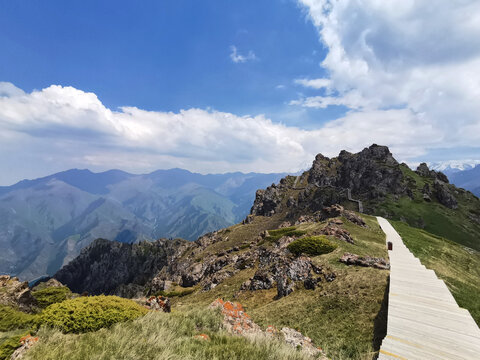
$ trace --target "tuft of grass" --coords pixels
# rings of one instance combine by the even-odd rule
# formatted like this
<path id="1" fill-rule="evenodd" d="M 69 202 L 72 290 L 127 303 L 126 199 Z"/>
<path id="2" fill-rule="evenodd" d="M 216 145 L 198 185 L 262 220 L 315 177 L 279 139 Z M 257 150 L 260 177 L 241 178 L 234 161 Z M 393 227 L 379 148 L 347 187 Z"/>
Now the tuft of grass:
<path id="1" fill-rule="evenodd" d="M 37 299 L 39 307 L 44 308 L 52 304 L 61 302 L 68 299 L 72 297 L 72 293 L 68 287 L 64 286 L 65 287 L 49 287 L 34 291 L 32 291 L 32 295 Z"/>
<path id="2" fill-rule="evenodd" d="M 248 339 L 240 336 L 231 336 L 221 329 L 222 316 L 219 312 L 202 308 L 196 308 L 185 312 L 179 311 L 168 314 L 160 312 L 151 312 L 143 317 L 131 322 L 117 324 L 109 329 L 102 329 L 94 333 L 76 334 L 64 334 L 55 330 L 43 328 L 39 331 L 40 342 L 26 353 L 25 360 L 53 360 L 114 359 L 142 359 L 161 360 L 165 359 L 180 360 L 208 359 L 225 360 L 243 360 L 258 359 L 272 360 L 276 359 L 295 360 L 305 360 L 310 358 L 285 344 L 273 339 L 262 337 Z M 207 334 L 211 341 L 196 340 L 192 337 L 199 334 Z"/>
<path id="3" fill-rule="evenodd" d="M 294 227 L 288 227 L 272 230 L 268 230 L 269 236 L 265 238 L 267 239 L 265 240 L 272 241 L 276 241 L 280 239 L 281 237 L 286 236 L 292 236 L 290 237 L 301 236 L 307 233 L 306 232 L 306 231 L 301 230 L 297 230 L 296 227 L 292 226 Z"/>
<path id="4" fill-rule="evenodd" d="M 65 333 L 78 333 L 92 331 L 96 331 L 101 328 L 108 327 L 116 323 L 134 319 L 139 317 L 147 313 L 146 309 L 131 300 L 122 298 L 115 296 L 101 296 L 83 297 L 75 298 L 51 305 L 44 310 L 40 316 L 41 323 L 47 326 L 57 328 Z"/>
<path id="5" fill-rule="evenodd" d="M 438 277 L 443 279 L 460 307 L 468 309 L 476 322 L 480 327 L 480 252 L 467 248 L 447 239 L 431 234 L 421 229 L 413 228 L 402 222 L 396 221 L 391 221 L 392 226 L 396 229 L 411 252 L 428 268 L 434 270 Z"/>
<path id="6" fill-rule="evenodd" d="M 303 253 L 314 256 L 319 255 L 330 253 L 336 249 L 337 245 L 328 240 L 325 236 L 311 236 L 298 239 L 289 244 L 288 247 L 289 250 L 296 255 L 299 255 Z"/>

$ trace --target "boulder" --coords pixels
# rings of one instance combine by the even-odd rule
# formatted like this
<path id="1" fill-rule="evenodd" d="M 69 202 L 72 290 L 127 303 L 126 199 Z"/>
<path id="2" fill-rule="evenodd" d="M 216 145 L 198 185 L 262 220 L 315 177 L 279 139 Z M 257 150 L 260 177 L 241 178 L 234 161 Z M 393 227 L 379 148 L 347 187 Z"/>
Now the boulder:
<path id="1" fill-rule="evenodd" d="M 284 341 L 289 345 L 296 349 L 298 349 L 313 357 L 317 357 L 322 354 L 322 350 L 314 346 L 312 341 L 310 338 L 303 335 L 298 331 L 288 327 L 284 327 L 280 330 L 284 337 Z M 322 360 L 326 358 L 322 356 Z"/>
<path id="2" fill-rule="evenodd" d="M 30 312 L 35 310 L 37 306 L 37 300 L 33 296 L 27 282 L 22 282 L 16 277 L 12 277 L 8 275 L 0 275 L 0 304 L 10 306 L 17 307 L 23 311 Z"/>
<path id="3" fill-rule="evenodd" d="M 366 256 L 367 257 L 361 257 L 358 255 L 349 253 L 345 253 L 339 260 L 341 262 L 347 265 L 354 265 L 368 267 L 373 267 L 378 269 L 382 269 L 386 270 L 390 269 L 389 263 L 383 258 L 378 258 Z"/>
<path id="4" fill-rule="evenodd" d="M 152 296 L 147 299 L 146 303 L 146 307 L 150 310 L 158 311 L 162 311 L 168 313 L 172 312 L 171 311 L 171 304 L 169 299 L 165 297 L 161 296 Z"/>
<path id="5" fill-rule="evenodd" d="M 333 236 L 336 238 L 352 244 L 354 244 L 354 241 L 350 234 L 347 230 L 342 228 L 338 226 L 333 223 L 328 223 L 326 227 L 323 228 L 320 232 L 321 234 L 326 235 Z"/>

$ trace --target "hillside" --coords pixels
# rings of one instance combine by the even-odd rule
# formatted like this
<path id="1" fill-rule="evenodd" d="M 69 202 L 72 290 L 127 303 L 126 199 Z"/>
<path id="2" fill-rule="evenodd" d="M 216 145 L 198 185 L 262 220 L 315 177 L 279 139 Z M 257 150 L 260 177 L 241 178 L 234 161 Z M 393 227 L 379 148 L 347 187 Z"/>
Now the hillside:
<path id="1" fill-rule="evenodd" d="M 432 233 L 477 250 L 480 250 L 480 200 L 470 192 L 448 183 L 448 179 L 443 173 L 430 170 L 424 162 L 413 172 L 407 165 L 398 163 L 393 157 L 388 148 L 384 146 L 373 145 L 356 154 L 343 151 L 335 158 L 330 159 L 318 154 L 311 169 L 297 177 L 287 176 L 279 184 L 257 192 L 252 214 L 268 216 L 275 213 L 284 213 L 287 218 L 295 218 L 301 215 L 313 215 L 324 206 L 339 203 L 348 208 L 358 210 L 358 203 L 348 200 L 348 189 L 350 189 L 352 198 L 362 201 L 364 213 L 379 215 L 394 220 L 402 220 L 414 227 L 422 228 Z"/>
<path id="2" fill-rule="evenodd" d="M 341 153 L 338 158 L 328 159 L 320 155 L 315 160 L 311 169 L 298 177 L 286 177 L 278 184 L 257 192 L 251 214 L 241 223 L 205 235 L 193 242 L 163 239 L 153 242 L 126 244 L 100 239 L 86 247 L 78 257 L 60 270 L 54 277 L 76 291 L 133 297 L 142 304 L 146 301 L 144 296 L 168 296 L 173 310 L 171 315 L 149 315 L 127 323 L 119 323 L 109 330 L 76 335 L 64 334 L 44 326 L 38 333 L 40 337 L 39 345 L 27 354 L 27 358 L 75 358 L 83 354 L 92 358 L 107 353 L 114 357 L 146 350 L 152 360 L 164 356 L 193 358 L 201 352 L 207 358 L 242 358 L 246 346 L 260 359 L 268 359 L 273 344 L 259 341 L 254 349 L 242 340 L 234 340 L 220 330 L 218 320 L 200 320 L 213 315 L 207 309 L 217 298 L 241 303 L 252 320 L 266 332 L 285 328 L 296 329 L 309 338 L 329 357 L 337 359 L 372 359 L 385 335 L 389 268 L 384 234 L 373 216 L 352 211 L 359 203 L 347 199 L 349 188 L 354 199 L 362 199 L 366 212 L 387 211 L 392 202 L 397 212 L 409 209 L 401 202 L 408 201 L 413 212 L 420 203 L 427 209 L 471 225 L 465 232 L 475 231 L 475 218 L 462 219 L 463 212 L 476 208 L 475 196 L 449 185 L 442 173 L 432 172 L 424 164 L 415 172 L 396 162 L 386 147 L 373 146 L 357 154 Z M 419 228 L 409 226 L 406 219 L 392 222 L 410 249 L 428 268 L 432 268 L 444 280 L 459 304 L 469 310 L 476 321 L 480 324 L 480 313 L 476 299 L 480 296 L 480 255 L 478 251 Z M 154 329 L 170 339 L 168 348 L 158 345 L 141 329 Z M 204 329 L 212 339 L 201 345 L 191 341 L 191 337 Z M 148 346 L 142 347 L 126 333 L 145 338 Z M 198 319 L 196 331 L 187 320 L 192 317 Z M 182 328 L 181 332 L 168 330 L 169 323 Z M 436 225 L 425 216 L 425 227 Z M 472 195 L 473 203 L 464 203 Z M 280 358 L 287 358 L 291 355 L 276 355 Z"/>
<path id="3" fill-rule="evenodd" d="M 116 170 L 99 173 L 93 173 L 87 170 L 71 170 L 34 180 L 25 180 L 8 187 L 0 187 L 0 272 L 19 276 L 23 279 L 31 280 L 43 275 L 52 275 L 62 266 L 79 254 L 80 250 L 97 238 L 107 238 L 126 243 L 168 237 L 179 237 L 192 240 L 205 233 L 232 225 L 245 217 L 249 210 L 257 188 L 266 186 L 279 179 L 282 174 L 248 174 L 236 173 L 212 175 L 201 175 L 178 169 L 156 171 L 145 175 L 135 175 Z"/>

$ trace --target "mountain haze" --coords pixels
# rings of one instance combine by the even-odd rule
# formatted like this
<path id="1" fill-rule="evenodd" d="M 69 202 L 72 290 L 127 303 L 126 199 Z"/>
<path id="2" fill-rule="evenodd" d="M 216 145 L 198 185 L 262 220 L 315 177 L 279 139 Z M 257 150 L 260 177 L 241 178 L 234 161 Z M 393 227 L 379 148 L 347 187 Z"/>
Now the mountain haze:
<path id="1" fill-rule="evenodd" d="M 284 174 L 231 173 L 202 175 L 180 169 L 160 170 L 144 175 L 136 175 L 117 170 L 95 173 L 88 170 L 73 169 L 34 180 L 24 180 L 11 186 L 0 186 L 0 272 L 16 275 L 29 280 L 45 275 L 51 275 L 77 255 L 80 250 L 97 238 L 107 238 L 123 242 L 131 242 L 156 239 L 162 237 L 178 237 L 193 240 L 204 233 L 232 225 L 244 218 L 249 211 L 257 189 L 278 181 Z"/>
<path id="2" fill-rule="evenodd" d="M 480 197 L 480 164 L 473 168 L 461 171 L 456 172 L 450 175 L 449 174 L 450 181 L 456 185 L 456 186 L 464 188 L 471 191 L 473 193 L 478 197 Z"/>

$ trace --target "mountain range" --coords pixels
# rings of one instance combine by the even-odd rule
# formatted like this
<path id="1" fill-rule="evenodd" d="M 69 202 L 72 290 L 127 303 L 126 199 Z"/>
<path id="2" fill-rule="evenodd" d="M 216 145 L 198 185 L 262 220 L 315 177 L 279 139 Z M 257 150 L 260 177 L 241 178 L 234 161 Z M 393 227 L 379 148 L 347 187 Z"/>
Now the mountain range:
<path id="1" fill-rule="evenodd" d="M 458 171 L 449 175 L 450 181 L 457 186 L 468 190 L 475 194 L 478 197 L 480 197 L 480 164 L 472 168 L 462 171 Z"/>
<path id="2" fill-rule="evenodd" d="M 21 279 L 30 280 L 46 275 L 52 275 L 63 265 L 67 263 L 96 238 L 107 238 L 126 243 L 162 238 L 179 237 L 193 241 L 202 234 L 238 223 L 248 214 L 257 189 L 278 181 L 285 174 L 232 173 L 203 175 L 180 169 L 160 170 L 145 175 L 136 175 L 118 170 L 95 173 L 88 170 L 73 169 L 34 180 L 24 180 L 11 186 L 0 187 L 0 272 L 19 276 Z"/>

